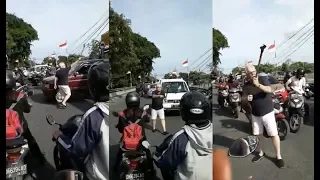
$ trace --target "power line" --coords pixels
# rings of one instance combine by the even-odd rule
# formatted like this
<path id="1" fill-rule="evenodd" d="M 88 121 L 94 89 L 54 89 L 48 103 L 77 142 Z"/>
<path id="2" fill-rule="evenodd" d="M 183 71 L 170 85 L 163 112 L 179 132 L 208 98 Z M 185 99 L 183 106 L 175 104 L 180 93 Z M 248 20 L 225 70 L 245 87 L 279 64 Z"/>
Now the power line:
<path id="1" fill-rule="evenodd" d="M 284 61 L 288 59 L 286 58 L 288 58 L 294 53 L 302 47 L 314 34 L 314 30 L 311 32 L 301 41 L 300 42 L 297 46 L 299 46 L 294 50 L 281 61 L 277 64 L 279 64 Z"/>
<path id="2" fill-rule="evenodd" d="M 92 39 L 92 37 L 106 24 L 104 23 L 108 23 L 109 18 L 108 18 L 101 24 L 100 24 L 98 28 L 86 38 L 82 41 L 82 43 L 77 46 L 72 52 L 71 54 L 76 52 L 77 50 L 83 46 L 83 44 L 87 44 L 90 39 Z"/>
<path id="3" fill-rule="evenodd" d="M 305 32 L 301 35 L 293 42 L 284 50 L 282 52 L 278 58 L 280 57 L 280 58 L 286 55 L 292 48 L 296 43 L 297 42 L 302 38 L 306 36 L 305 35 L 313 31 L 314 31 L 314 26 L 313 26 L 310 28 Z M 276 61 L 275 63 L 277 63 Z"/>
<path id="4" fill-rule="evenodd" d="M 210 53 L 212 54 L 208 54 L 210 55 L 208 56 L 202 61 L 200 61 L 202 62 L 197 65 L 199 66 L 197 66 L 192 70 L 197 71 L 195 70 L 200 69 L 200 66 L 202 69 L 203 65 L 203 64 L 208 63 L 209 60 L 210 62 L 211 57 L 212 59 L 213 53 Z"/>
<path id="5" fill-rule="evenodd" d="M 97 34 L 95 38 L 92 39 L 97 39 L 97 37 L 103 35 L 101 33 L 103 32 L 109 23 L 109 21 L 104 25 L 105 26 L 101 28 L 101 29 Z"/>
<path id="6" fill-rule="evenodd" d="M 209 51 L 213 49 L 211 48 L 204 53 L 198 58 L 189 65 L 189 67 L 193 65 L 203 57 L 209 52 L 211 52 Z M 178 68 L 178 70 L 181 70 L 183 68 Z"/>
<path id="7" fill-rule="evenodd" d="M 107 14 L 109 11 L 109 9 L 103 13 L 97 22 L 95 22 L 95 24 L 89 28 L 86 32 L 79 37 L 75 42 L 71 43 L 71 45 L 74 45 L 75 44 L 81 39 L 91 30 L 103 19 L 104 19 L 104 18 Z"/>

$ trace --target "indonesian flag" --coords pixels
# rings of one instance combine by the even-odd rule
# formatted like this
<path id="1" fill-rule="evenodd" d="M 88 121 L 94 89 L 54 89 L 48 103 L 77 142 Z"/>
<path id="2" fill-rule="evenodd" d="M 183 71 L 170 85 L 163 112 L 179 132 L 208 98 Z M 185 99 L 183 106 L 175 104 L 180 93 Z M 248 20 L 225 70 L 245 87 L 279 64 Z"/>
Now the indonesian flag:
<path id="1" fill-rule="evenodd" d="M 59 43 L 59 48 L 66 48 L 67 46 L 67 41 L 64 42 L 60 44 Z"/>
<path id="2" fill-rule="evenodd" d="M 175 68 L 172 72 L 172 74 L 177 74 L 177 70 Z"/>
<path id="3" fill-rule="evenodd" d="M 182 65 L 183 67 L 187 67 L 188 65 L 188 60 L 187 60 L 183 62 Z"/>
<path id="4" fill-rule="evenodd" d="M 276 47 L 275 44 L 271 44 L 268 48 L 268 51 L 271 52 L 275 52 Z"/>

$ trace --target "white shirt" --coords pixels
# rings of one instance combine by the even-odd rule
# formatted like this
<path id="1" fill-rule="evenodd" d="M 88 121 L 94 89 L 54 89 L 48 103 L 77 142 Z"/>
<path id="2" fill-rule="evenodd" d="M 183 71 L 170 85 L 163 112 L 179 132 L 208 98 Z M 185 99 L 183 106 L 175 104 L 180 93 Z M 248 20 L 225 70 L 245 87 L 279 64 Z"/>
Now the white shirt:
<path id="1" fill-rule="evenodd" d="M 285 83 L 289 85 L 289 87 L 294 87 L 298 89 L 304 89 L 302 88 L 306 86 L 306 81 L 305 77 L 303 77 L 299 80 L 300 79 L 296 78 L 296 76 L 294 76 L 292 77 Z"/>

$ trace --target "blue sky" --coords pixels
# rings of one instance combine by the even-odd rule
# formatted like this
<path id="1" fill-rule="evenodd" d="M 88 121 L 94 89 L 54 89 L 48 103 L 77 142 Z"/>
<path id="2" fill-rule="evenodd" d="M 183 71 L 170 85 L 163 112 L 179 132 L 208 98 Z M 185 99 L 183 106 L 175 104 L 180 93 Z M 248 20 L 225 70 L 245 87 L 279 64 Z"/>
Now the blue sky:
<path id="1" fill-rule="evenodd" d="M 172 70 L 176 67 L 179 72 L 187 70 L 181 66 L 183 61 L 187 58 L 189 59 L 190 70 L 196 67 L 197 63 L 191 66 L 194 61 L 205 52 L 211 48 L 212 40 L 212 0 L 206 0 L 197 1 L 183 0 L 164 0 L 160 1 L 140 0 L 113 0 L 111 5 L 117 13 L 122 13 L 132 21 L 132 28 L 134 32 L 138 32 L 154 43 L 160 50 L 161 58 L 155 60 L 154 71 L 158 76 L 163 75 Z"/>
<path id="2" fill-rule="evenodd" d="M 33 42 L 31 58 L 36 58 L 36 61 L 41 62 L 43 58 L 50 55 L 55 51 L 57 55 L 65 55 L 66 51 L 58 48 L 59 44 L 67 40 L 68 44 L 68 52 L 71 53 L 86 37 L 90 36 L 90 32 L 76 44 L 73 43 L 83 34 L 106 12 L 105 18 L 108 17 L 109 4 L 107 0 L 96 0 L 92 1 L 84 0 L 31 0 L 6 0 L 6 11 L 9 13 L 13 13 L 17 16 L 23 19 L 34 27 L 38 31 L 39 41 Z M 106 32 L 109 27 L 107 26 L 103 32 Z M 81 51 L 81 47 L 76 51 Z M 96 39 L 100 39 L 99 35 Z"/>
<path id="3" fill-rule="evenodd" d="M 275 39 L 276 43 L 276 46 L 279 45 L 308 22 L 309 22 L 314 15 L 314 0 L 213 0 L 212 9 L 212 26 L 220 30 L 228 39 L 230 47 L 222 51 L 223 56 L 221 58 L 222 64 L 220 65 L 224 70 L 226 72 L 230 72 L 232 68 L 239 64 L 243 64 L 247 61 L 251 60 L 255 63 L 257 63 L 259 54 L 259 48 L 262 44 L 271 45 Z M 291 50 L 285 51 L 296 39 L 306 31 L 313 26 L 312 22 L 303 32 L 298 34 L 287 43 L 277 49 L 277 60 L 274 59 L 274 54 L 272 53 L 265 52 L 263 58 L 262 63 L 267 62 L 271 63 L 284 61 L 287 54 L 291 53 Z M 289 57 L 293 61 L 299 61 L 314 62 L 313 36 L 303 46 Z M 292 47 L 296 47 L 294 43 Z"/>

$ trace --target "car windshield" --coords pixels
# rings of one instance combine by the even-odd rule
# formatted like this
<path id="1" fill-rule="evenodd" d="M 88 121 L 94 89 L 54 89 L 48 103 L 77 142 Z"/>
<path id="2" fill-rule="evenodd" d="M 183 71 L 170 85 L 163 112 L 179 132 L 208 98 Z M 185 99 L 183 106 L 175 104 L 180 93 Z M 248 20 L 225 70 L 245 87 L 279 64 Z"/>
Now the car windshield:
<path id="1" fill-rule="evenodd" d="M 165 82 L 163 83 L 162 84 L 162 89 L 167 93 L 174 93 L 187 92 L 188 90 L 187 86 L 185 82 Z"/>
<path id="2" fill-rule="evenodd" d="M 75 71 L 78 67 L 79 66 L 81 65 L 81 62 L 78 62 L 71 64 L 70 71 L 69 69 L 69 74 L 71 74 L 75 72 Z"/>

